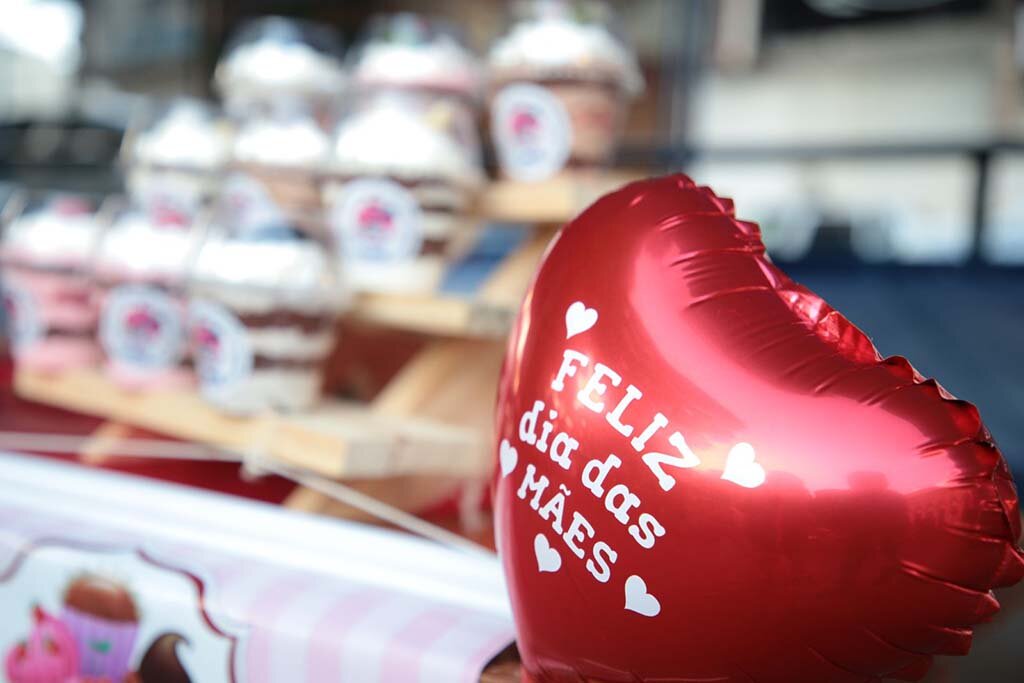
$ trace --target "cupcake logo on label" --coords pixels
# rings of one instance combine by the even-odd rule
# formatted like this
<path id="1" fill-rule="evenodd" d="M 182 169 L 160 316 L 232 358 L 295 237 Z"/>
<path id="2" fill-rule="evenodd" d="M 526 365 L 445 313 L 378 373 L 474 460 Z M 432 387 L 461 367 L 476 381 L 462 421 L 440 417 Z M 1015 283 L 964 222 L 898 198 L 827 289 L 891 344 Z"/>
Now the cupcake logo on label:
<path id="1" fill-rule="evenodd" d="M 180 360 L 184 350 L 184 332 L 178 304 L 173 298 L 161 290 L 154 287 L 134 285 L 124 285 L 113 290 L 109 295 L 102 314 L 100 329 L 101 341 L 105 351 L 111 358 L 124 363 L 150 368 L 161 368 L 175 365 Z"/>
<path id="2" fill-rule="evenodd" d="M 5 282 L 0 285 L 0 298 L 2 298 L 4 326 L 14 348 L 24 348 L 41 339 L 44 333 L 43 325 L 39 317 L 35 300 L 29 291 L 11 282 Z"/>
<path id="3" fill-rule="evenodd" d="M 199 300 L 190 304 L 188 319 L 189 337 L 196 364 L 196 369 L 204 391 L 215 391 L 232 386 L 251 374 L 253 363 L 251 344 L 244 324 L 228 310 L 212 301 Z"/>
<path id="4" fill-rule="evenodd" d="M 186 227 L 191 224 L 201 208 L 203 197 L 201 189 L 192 182 L 165 174 L 140 188 L 141 202 L 152 221 L 157 225 L 164 227 Z"/>
<path id="5" fill-rule="evenodd" d="M 539 181 L 550 177 L 562 169 L 570 159 L 572 136 L 571 120 L 565 108 L 556 96 L 548 90 L 538 85 L 520 83 L 504 87 L 496 96 L 492 110 L 492 129 L 499 162 L 504 172 L 514 179 L 524 181 Z"/>
<path id="6" fill-rule="evenodd" d="M 206 592 L 210 585 L 195 572 L 167 564 L 142 551 L 48 542 L 27 546 L 8 565 L 0 567 L 0 604 L 6 616 L 0 625 L 0 654 L 3 666 L 3 679 L 15 683 L 64 683 L 93 681 L 114 683 L 172 681 L 176 683 L 235 682 L 238 637 L 206 611 Z"/>
<path id="7" fill-rule="evenodd" d="M 289 222 L 280 207 L 275 203 L 267 189 L 257 180 L 245 174 L 234 174 L 227 179 L 222 191 L 222 207 L 226 215 L 225 218 L 231 228 L 240 233 L 251 233 L 265 228 L 285 225 Z"/>
<path id="8" fill-rule="evenodd" d="M 331 224 L 346 256 L 355 260 L 391 261 L 411 258 L 420 252 L 423 238 L 422 213 L 416 200 L 409 191 L 394 181 L 376 178 L 352 180 L 345 185 L 333 203 L 330 213 Z"/>

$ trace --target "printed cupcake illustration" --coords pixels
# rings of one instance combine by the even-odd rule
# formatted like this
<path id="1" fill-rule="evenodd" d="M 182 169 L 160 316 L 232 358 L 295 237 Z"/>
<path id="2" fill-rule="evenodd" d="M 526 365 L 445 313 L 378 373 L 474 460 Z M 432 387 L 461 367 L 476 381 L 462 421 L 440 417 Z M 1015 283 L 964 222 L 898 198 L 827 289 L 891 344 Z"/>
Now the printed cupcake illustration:
<path id="1" fill-rule="evenodd" d="M 534 140 L 537 136 L 539 125 L 537 116 L 529 107 L 523 106 L 519 106 L 510 118 L 510 125 L 513 133 L 520 142 L 528 143 Z"/>
<path id="2" fill-rule="evenodd" d="M 394 232 L 395 226 L 393 212 L 384 207 L 378 199 L 371 199 L 358 213 L 358 225 L 361 238 L 371 243 L 377 244 L 388 240 L 390 235 Z"/>
<path id="3" fill-rule="evenodd" d="M 202 606 L 202 581 L 192 575 L 156 562 L 137 551 L 106 550 L 96 551 L 54 544 L 29 548 L 6 569 L 0 566 L 0 607 L 5 615 L 0 624 L 0 680 L 10 683 L 234 683 L 235 638 L 215 626 Z"/>
<path id="4" fill-rule="evenodd" d="M 37 605 L 33 607 L 33 627 L 27 638 L 14 646 L 7 654 L 5 665 L 7 679 L 12 683 L 191 683 L 191 679 L 178 657 L 178 644 L 188 645 L 186 639 L 178 633 L 162 633 L 146 649 L 137 671 L 130 665 L 139 634 L 139 617 L 134 600 L 126 589 L 115 582 L 96 575 L 84 574 L 70 583 L 64 597 L 64 607 L 58 618 Z"/>
<path id="5" fill-rule="evenodd" d="M 135 604 L 130 594 L 121 586 L 100 576 L 84 575 L 72 581 L 65 594 L 61 620 L 70 630 L 78 647 L 81 674 L 94 677 L 105 677 L 113 681 L 123 681 L 129 670 L 129 661 L 138 636 L 139 619 Z"/>

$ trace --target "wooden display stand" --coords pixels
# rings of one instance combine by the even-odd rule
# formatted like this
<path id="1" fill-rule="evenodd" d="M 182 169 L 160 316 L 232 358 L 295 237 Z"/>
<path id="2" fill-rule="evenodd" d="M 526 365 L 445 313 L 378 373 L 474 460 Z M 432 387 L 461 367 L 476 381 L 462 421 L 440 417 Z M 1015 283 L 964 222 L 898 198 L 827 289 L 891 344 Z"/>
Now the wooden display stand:
<path id="1" fill-rule="evenodd" d="M 535 185 L 503 181 L 493 183 L 478 202 L 482 221 L 535 225 L 534 233 L 498 265 L 474 295 L 467 297 L 439 295 L 410 296 L 374 294 L 358 297 L 349 315 L 358 322 L 427 335 L 433 339 L 409 361 L 370 404 L 330 401 L 305 414 L 232 417 L 215 410 L 192 391 L 170 391 L 141 394 L 122 391 L 92 369 L 52 377 L 19 370 L 15 380 L 15 391 L 23 397 L 223 449 L 241 461 L 262 459 L 329 480 L 340 480 L 380 501 L 403 510 L 419 510 L 447 498 L 470 482 L 478 491 L 489 474 L 493 403 L 506 337 L 534 271 L 555 231 L 600 195 L 628 181 L 632 176 L 601 174 L 573 174 Z M 354 517 L 366 516 L 310 488 L 298 487 L 285 504 L 306 511 Z M 101 432 L 87 450 L 93 460 L 103 457 L 106 434 Z"/>

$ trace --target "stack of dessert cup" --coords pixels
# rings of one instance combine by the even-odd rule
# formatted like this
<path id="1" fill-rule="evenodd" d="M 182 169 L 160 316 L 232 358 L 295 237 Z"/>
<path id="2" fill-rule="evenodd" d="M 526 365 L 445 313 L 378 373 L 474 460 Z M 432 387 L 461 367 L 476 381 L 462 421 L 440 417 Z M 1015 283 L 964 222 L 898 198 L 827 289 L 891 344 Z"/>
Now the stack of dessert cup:
<path id="1" fill-rule="evenodd" d="M 352 84 L 352 100 L 358 108 L 360 102 L 387 90 L 415 94 L 423 105 L 428 107 L 439 101 L 445 103 L 452 119 L 450 127 L 456 138 L 475 156 L 480 155 L 480 143 L 477 121 L 481 112 L 483 96 L 483 69 L 479 59 L 469 50 L 456 27 L 442 19 L 406 12 L 373 16 L 348 58 Z"/>
<path id="2" fill-rule="evenodd" d="M 225 195 L 191 273 L 188 333 L 201 392 L 207 400 L 225 412 L 246 416 L 271 411 L 297 412 L 312 407 L 320 397 L 324 364 L 335 343 L 337 317 L 348 299 L 324 230 L 310 230 L 311 223 L 305 215 L 298 219 L 284 207 L 267 205 L 254 213 Z"/>
<path id="3" fill-rule="evenodd" d="M 128 390 L 174 389 L 192 386 L 194 381 L 185 332 L 185 316 L 187 275 L 203 239 L 205 221 L 199 216 L 186 220 L 179 214 L 153 213 L 130 201 L 123 201 L 112 213 L 110 226 L 104 230 L 97 252 L 94 270 L 95 296 L 100 313 L 99 339 L 105 355 L 104 371 L 113 382 Z"/>
<path id="4" fill-rule="evenodd" d="M 265 223 L 270 220 L 259 215 L 283 212 L 308 232 L 315 232 L 322 219 L 321 179 L 330 151 L 330 137 L 321 127 L 305 102 L 293 99 L 283 99 L 264 114 L 250 118 L 239 126 L 234 139 L 228 178 L 224 190 L 225 197 L 234 204 L 232 211 L 243 224 Z"/>
<path id="5" fill-rule="evenodd" d="M 202 101 L 188 98 L 176 98 L 138 116 L 125 138 L 121 156 L 124 163 L 127 192 L 137 206 L 155 220 L 163 222 L 177 221 L 183 224 L 191 223 L 216 195 L 230 151 L 229 126 L 212 106 Z"/>
<path id="6" fill-rule="evenodd" d="M 265 17 L 245 23 L 232 38 L 215 70 L 214 85 L 221 97 L 226 111 L 233 118 L 241 120 L 270 113 L 281 98 L 300 100 L 309 104 L 317 120 L 326 127 L 334 120 L 346 86 L 346 76 L 341 57 L 341 39 L 331 27 L 314 22 L 276 17 Z"/>
<path id="7" fill-rule="evenodd" d="M 16 362 L 19 366 L 42 372 L 53 373 L 95 365 L 101 356 L 96 340 L 98 313 L 92 294 L 91 269 L 102 222 L 97 218 L 98 201 L 86 196 L 55 193 L 41 194 L 18 191 L 9 198 L 4 207 L 0 238 L 0 288 L 10 345 Z"/>
<path id="8" fill-rule="evenodd" d="M 569 168 L 594 168 L 608 165 L 621 135 L 628 104 L 643 90 L 643 79 L 634 54 L 611 28 L 611 15 L 607 4 L 593 0 L 523 0 L 515 4 L 511 29 L 496 41 L 489 52 L 490 130 L 502 175 L 516 180 L 537 181 L 548 179 Z"/>
<path id="9" fill-rule="evenodd" d="M 324 186 L 327 221 L 341 252 L 342 266 L 355 290 L 429 293 L 439 286 L 447 264 L 470 239 L 471 215 L 475 196 L 484 179 L 478 160 L 459 140 L 453 128 L 454 114 L 446 102 L 423 103 L 413 93 L 382 92 L 367 100 L 338 126 Z"/>

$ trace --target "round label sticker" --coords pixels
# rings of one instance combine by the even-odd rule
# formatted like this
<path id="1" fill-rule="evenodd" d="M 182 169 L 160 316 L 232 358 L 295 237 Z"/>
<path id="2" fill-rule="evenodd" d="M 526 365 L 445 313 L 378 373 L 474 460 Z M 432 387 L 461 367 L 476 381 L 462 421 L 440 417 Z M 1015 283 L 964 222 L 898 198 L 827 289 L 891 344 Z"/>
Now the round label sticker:
<path id="1" fill-rule="evenodd" d="M 221 192 L 221 207 L 225 214 L 224 218 L 230 227 L 240 233 L 252 232 L 265 228 L 286 225 L 288 221 L 286 216 L 263 184 L 250 176 L 239 174 L 233 174 L 227 178 Z"/>
<path id="2" fill-rule="evenodd" d="M 164 291 L 155 287 L 139 285 L 124 285 L 111 290 L 101 314 L 100 329 L 100 339 L 107 355 L 123 363 L 156 369 L 176 365 L 182 358 L 184 351 L 184 331 L 178 302 Z"/>
<path id="3" fill-rule="evenodd" d="M 39 317 L 35 299 L 27 289 L 8 281 L 0 282 L 0 295 L 3 307 L 3 326 L 13 347 L 17 349 L 24 348 L 41 339 L 44 333 L 44 327 Z"/>
<path id="4" fill-rule="evenodd" d="M 253 366 L 253 354 L 246 328 L 234 314 L 215 302 L 204 300 L 196 300 L 189 306 L 188 323 L 190 345 L 194 355 L 197 373 L 204 391 L 215 391 L 232 386 L 249 375 Z"/>
<path id="5" fill-rule="evenodd" d="M 350 259 L 384 261 L 401 260 L 414 257 L 421 249 L 423 237 L 422 213 L 418 203 L 409 191 L 394 181 L 380 178 L 367 178 L 350 181 L 344 185 L 339 195 L 333 200 L 330 215 L 331 226 L 345 256 Z"/>
<path id="6" fill-rule="evenodd" d="M 497 94 L 492 109 L 491 129 L 500 165 L 509 176 L 519 181 L 537 181 L 547 179 L 562 169 L 570 158 L 572 139 L 571 119 L 561 101 L 547 89 L 533 84 L 520 83 L 505 87 Z"/>

